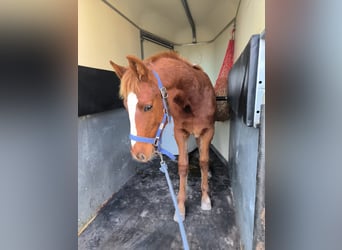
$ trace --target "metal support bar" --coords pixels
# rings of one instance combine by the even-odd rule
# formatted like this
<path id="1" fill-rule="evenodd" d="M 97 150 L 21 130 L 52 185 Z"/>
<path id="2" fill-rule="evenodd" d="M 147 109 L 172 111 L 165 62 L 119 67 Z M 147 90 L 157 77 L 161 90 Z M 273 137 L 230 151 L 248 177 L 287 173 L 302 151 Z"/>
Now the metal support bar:
<path id="1" fill-rule="evenodd" d="M 190 43 L 176 44 L 176 43 L 173 45 L 182 46 L 187 46 L 196 45 L 205 44 L 209 44 L 215 41 L 223 32 L 235 22 L 235 16 L 231 21 L 227 23 L 228 24 L 224 26 L 224 27 L 213 39 L 206 41 L 199 42 L 195 43 Z"/>
<path id="2" fill-rule="evenodd" d="M 183 7 L 187 16 L 189 22 L 191 27 L 192 33 L 192 43 L 197 43 L 196 32 L 196 27 L 192 16 L 191 13 L 187 0 L 182 0 Z"/>
<path id="3" fill-rule="evenodd" d="M 126 16 L 111 4 L 108 2 L 106 1 L 108 0 L 101 0 L 112 9 L 115 11 L 121 16 L 135 27 L 140 30 L 142 29 L 135 23 Z"/>
<path id="4" fill-rule="evenodd" d="M 167 40 L 153 34 L 144 30 L 140 30 L 140 35 L 141 39 L 147 40 L 149 41 L 157 44 L 172 50 L 174 49 L 174 44 L 171 42 Z"/>
<path id="5" fill-rule="evenodd" d="M 228 97 L 226 96 L 216 96 L 216 101 L 227 101 L 228 103 Z"/>
<path id="6" fill-rule="evenodd" d="M 141 55 L 141 59 L 144 59 L 144 50 L 143 46 L 144 38 L 143 40 L 140 36 L 140 43 Z"/>
<path id="7" fill-rule="evenodd" d="M 173 43 L 165 39 L 159 37 L 149 32 L 142 30 L 140 30 L 141 56 L 142 59 L 144 59 L 144 53 L 143 42 L 146 40 L 154 43 L 174 51 L 174 47 Z"/>

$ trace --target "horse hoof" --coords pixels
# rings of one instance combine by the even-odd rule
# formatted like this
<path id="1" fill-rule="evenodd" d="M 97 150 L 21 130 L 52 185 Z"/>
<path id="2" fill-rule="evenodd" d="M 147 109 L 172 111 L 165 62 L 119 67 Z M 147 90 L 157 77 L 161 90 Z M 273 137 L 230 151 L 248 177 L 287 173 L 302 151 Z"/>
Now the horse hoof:
<path id="1" fill-rule="evenodd" d="M 175 211 L 174 216 L 173 218 L 175 222 L 178 222 L 178 218 L 176 213 Z M 185 220 L 185 214 L 180 213 L 180 215 L 182 222 Z"/>
<path id="2" fill-rule="evenodd" d="M 201 209 L 204 210 L 211 210 L 211 202 L 209 198 L 206 200 L 202 200 L 201 203 Z"/>

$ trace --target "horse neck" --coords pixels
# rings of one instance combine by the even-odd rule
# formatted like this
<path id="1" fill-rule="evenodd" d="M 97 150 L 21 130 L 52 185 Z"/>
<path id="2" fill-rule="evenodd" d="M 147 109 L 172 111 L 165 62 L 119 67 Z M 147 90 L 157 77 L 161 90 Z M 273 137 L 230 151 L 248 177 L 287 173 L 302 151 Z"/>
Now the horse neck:
<path id="1" fill-rule="evenodd" d="M 185 97 L 190 95 L 190 89 L 187 85 L 185 80 L 184 79 L 182 74 L 173 74 L 169 72 L 176 72 L 172 69 L 161 69 L 157 72 L 160 78 L 163 85 L 167 90 L 168 97 L 167 100 L 170 115 L 175 119 L 173 120 L 178 120 L 180 116 L 179 111 L 177 111 L 176 106 L 180 105 L 179 101 L 181 102 L 186 99 L 188 98 Z M 187 100 L 186 103 L 189 104 L 184 106 L 188 106 L 191 105 Z M 157 86 L 157 81 L 156 84 Z"/>
<path id="2" fill-rule="evenodd" d="M 171 68 L 166 68 L 168 69 L 162 68 L 157 68 L 156 66 L 156 69 L 154 69 L 158 74 L 161 80 L 163 87 L 165 87 L 166 88 L 168 92 L 172 92 L 176 89 L 180 90 L 183 89 L 185 90 L 184 82 L 182 79 L 182 74 L 175 74 L 171 73 L 176 71 L 175 70 Z M 157 80 L 155 83 L 158 86 Z"/>

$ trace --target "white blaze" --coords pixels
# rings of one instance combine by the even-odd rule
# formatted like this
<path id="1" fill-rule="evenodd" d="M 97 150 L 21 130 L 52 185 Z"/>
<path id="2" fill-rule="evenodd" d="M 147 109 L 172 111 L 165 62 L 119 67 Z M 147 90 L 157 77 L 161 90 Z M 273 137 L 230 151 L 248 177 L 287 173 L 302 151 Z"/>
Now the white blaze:
<path id="1" fill-rule="evenodd" d="M 135 118 L 136 108 L 138 101 L 136 94 L 130 92 L 127 97 L 127 104 L 129 117 L 130 123 L 130 133 L 133 135 L 137 135 L 137 131 L 135 122 Z M 131 140 L 131 146 L 133 147 L 136 142 L 133 140 Z"/>

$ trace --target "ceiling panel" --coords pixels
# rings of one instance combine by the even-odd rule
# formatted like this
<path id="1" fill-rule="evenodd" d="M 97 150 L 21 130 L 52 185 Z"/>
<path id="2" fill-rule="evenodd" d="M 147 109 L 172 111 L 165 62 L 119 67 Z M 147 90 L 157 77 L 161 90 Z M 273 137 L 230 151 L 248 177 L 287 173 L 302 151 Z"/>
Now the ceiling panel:
<path id="1" fill-rule="evenodd" d="M 181 0 L 102 0 L 112 7 L 113 11 L 117 10 L 123 14 L 140 28 L 177 44 L 192 43 L 192 31 Z M 187 0 L 196 28 L 197 42 L 204 42 L 212 40 L 227 24 L 233 20 L 238 6 L 239 0 Z"/>

